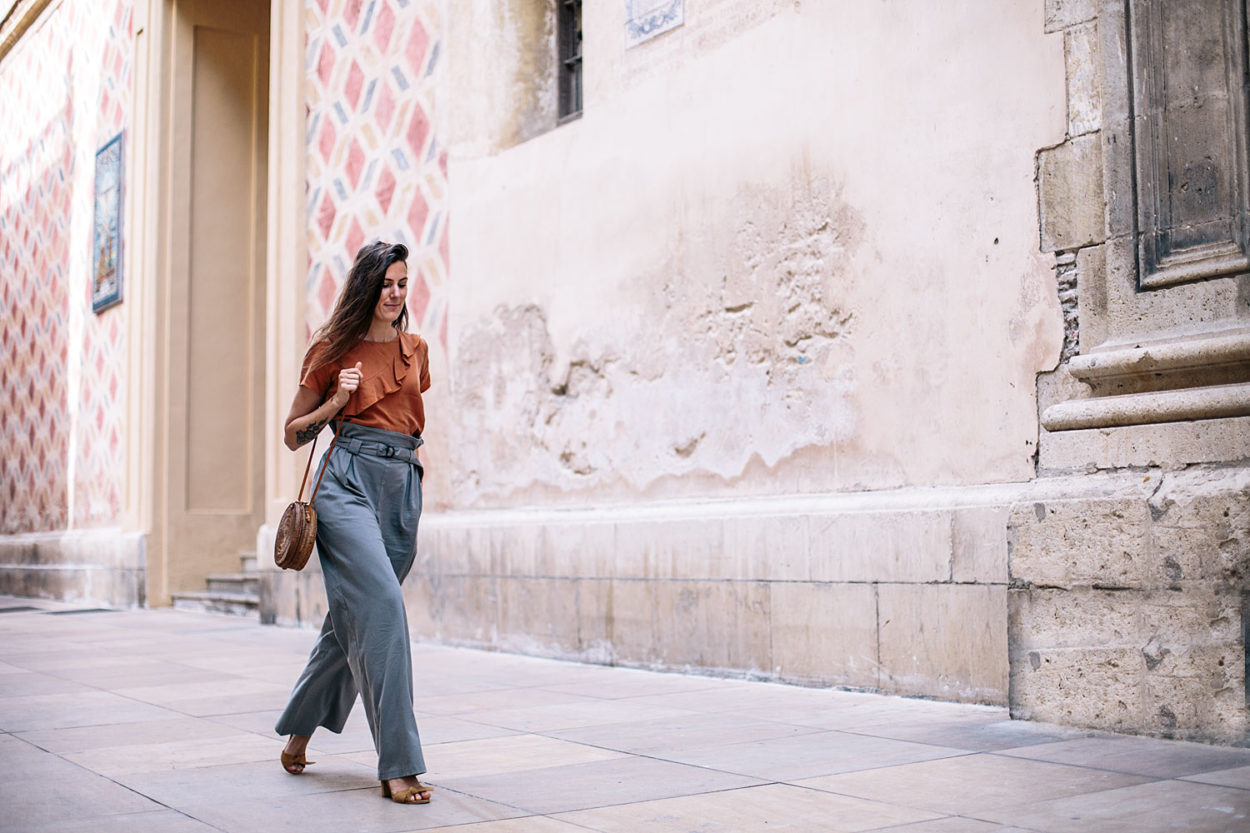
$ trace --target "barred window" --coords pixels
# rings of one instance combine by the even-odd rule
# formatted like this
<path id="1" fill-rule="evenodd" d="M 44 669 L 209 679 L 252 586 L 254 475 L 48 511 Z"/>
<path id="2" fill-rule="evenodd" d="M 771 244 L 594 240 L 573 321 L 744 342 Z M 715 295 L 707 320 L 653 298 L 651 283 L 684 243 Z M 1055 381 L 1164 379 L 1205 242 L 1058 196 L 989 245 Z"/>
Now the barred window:
<path id="1" fill-rule="evenodd" d="M 558 95 L 558 120 L 562 124 L 580 116 L 583 108 L 582 91 L 582 0 L 558 0 L 558 21 L 557 36 L 559 84 Z"/>

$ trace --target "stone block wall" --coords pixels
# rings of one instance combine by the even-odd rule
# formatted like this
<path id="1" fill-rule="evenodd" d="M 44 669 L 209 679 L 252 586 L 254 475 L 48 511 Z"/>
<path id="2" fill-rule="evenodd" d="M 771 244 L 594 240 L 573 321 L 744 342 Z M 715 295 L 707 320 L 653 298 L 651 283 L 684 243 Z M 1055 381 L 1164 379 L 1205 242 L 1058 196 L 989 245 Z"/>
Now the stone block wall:
<path id="1" fill-rule="evenodd" d="M 892 501 L 861 496 L 809 498 L 806 506 L 769 501 L 689 506 L 640 506 L 623 513 L 598 510 L 444 513 L 423 519 L 418 562 L 406 586 L 412 627 L 419 636 L 455 644 L 595 662 L 855 688 L 964 701 L 1004 704 L 1007 697 L 1006 508 L 1014 490 L 994 491 L 995 504 L 970 505 L 968 493 L 895 494 Z"/>
<path id="2" fill-rule="evenodd" d="M 51 599 L 63 601 L 129 607 L 142 606 L 145 602 L 145 538 L 140 532 L 127 533 L 114 529 L 91 530 L 6 536 L 0 539 L 0 595 Z"/>
<path id="3" fill-rule="evenodd" d="M 1228 173 L 1245 168 L 1246 121 L 1221 116 L 1244 92 L 1244 7 L 1230 0 L 1198 0 L 1184 4 L 1105 0 L 1046 0 L 1046 29 L 1064 37 L 1067 84 L 1067 136 L 1038 153 L 1040 248 L 1053 254 L 1066 334 L 1060 365 L 1038 377 L 1039 432 L 1036 499 L 1013 506 L 1009 520 L 1011 704 L 1014 715 L 1130 732 L 1234 743 L 1247 742 L 1246 688 L 1247 494 L 1250 474 L 1250 273 L 1236 263 L 1237 223 L 1220 226 L 1220 213 L 1247 200 L 1244 179 Z M 1186 96 L 1165 95 L 1157 81 L 1163 71 Z"/>
<path id="4" fill-rule="evenodd" d="M 320 627 L 328 609 L 323 577 L 315 547 L 307 566 L 300 572 L 276 569 L 271 556 L 274 550 L 274 528 L 262 527 L 257 536 L 257 550 L 261 555 L 259 561 L 262 566 L 259 585 L 259 614 L 262 623 L 289 626 Z"/>
<path id="5" fill-rule="evenodd" d="M 1118 477 L 1118 493 L 1019 503 L 1012 508 L 1008 525 L 1010 554 L 1011 708 L 1015 717 L 1165 736 L 1239 743 L 1248 738 L 1245 629 L 1247 596 L 1250 592 L 1250 470 L 1243 467 L 1196 467 L 1172 473 L 1153 469 Z"/>

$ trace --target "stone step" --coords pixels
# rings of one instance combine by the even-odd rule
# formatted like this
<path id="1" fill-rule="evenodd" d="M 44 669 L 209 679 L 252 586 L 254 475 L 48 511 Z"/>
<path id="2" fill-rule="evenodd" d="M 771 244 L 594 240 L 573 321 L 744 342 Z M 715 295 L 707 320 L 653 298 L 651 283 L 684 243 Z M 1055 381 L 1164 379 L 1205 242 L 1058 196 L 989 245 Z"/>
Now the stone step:
<path id="1" fill-rule="evenodd" d="M 203 612 L 221 613 L 239 616 L 258 616 L 259 606 L 259 596 L 254 594 L 204 591 L 186 591 L 172 594 L 174 608 L 180 610 Z"/>
<path id="2" fill-rule="evenodd" d="M 256 552 L 249 552 L 240 554 L 241 572 L 252 573 L 258 572 L 258 557 Z"/>
<path id="3" fill-rule="evenodd" d="M 222 592 L 236 594 L 259 595 L 259 572 L 242 573 L 212 574 L 207 576 L 207 591 L 212 592 Z"/>

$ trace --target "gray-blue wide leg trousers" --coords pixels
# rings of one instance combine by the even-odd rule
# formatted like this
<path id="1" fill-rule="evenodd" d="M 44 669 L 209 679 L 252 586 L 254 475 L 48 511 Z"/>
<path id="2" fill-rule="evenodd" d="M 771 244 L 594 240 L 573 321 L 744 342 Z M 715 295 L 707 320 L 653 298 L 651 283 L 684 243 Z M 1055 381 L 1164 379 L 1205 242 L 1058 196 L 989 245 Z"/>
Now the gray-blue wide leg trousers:
<path id="1" fill-rule="evenodd" d="M 415 559 L 418 522 L 422 506 L 421 477 L 423 472 L 415 453 L 422 439 L 389 431 L 347 423 L 341 426 L 337 443 L 321 461 L 326 470 L 313 504 L 318 516 L 316 539 L 328 601 L 328 613 L 308 661 L 275 728 L 279 735 L 311 735 L 318 726 L 340 733 L 360 692 L 378 756 L 378 778 L 384 780 L 427 772 L 414 715 L 410 639 L 401 586 Z"/>

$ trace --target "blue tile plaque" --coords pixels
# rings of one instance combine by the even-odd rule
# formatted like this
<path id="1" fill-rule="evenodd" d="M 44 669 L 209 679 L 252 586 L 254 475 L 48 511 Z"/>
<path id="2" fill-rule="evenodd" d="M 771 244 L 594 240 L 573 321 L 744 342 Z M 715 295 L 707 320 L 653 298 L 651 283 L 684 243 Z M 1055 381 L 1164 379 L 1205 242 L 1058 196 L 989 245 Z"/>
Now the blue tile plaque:
<path id="1" fill-rule="evenodd" d="M 631 48 L 682 25 L 684 18 L 684 0 L 626 0 L 626 47 Z"/>
<path id="2" fill-rule="evenodd" d="M 93 311 L 97 313 L 122 301 L 122 263 L 123 243 L 122 234 L 123 184 L 123 134 L 120 133 L 97 151 L 95 168 L 91 289 Z"/>

